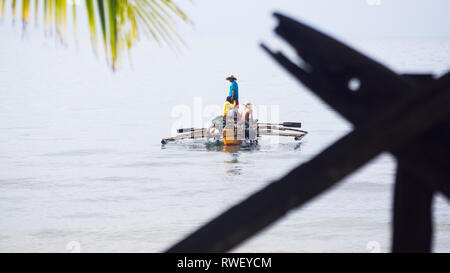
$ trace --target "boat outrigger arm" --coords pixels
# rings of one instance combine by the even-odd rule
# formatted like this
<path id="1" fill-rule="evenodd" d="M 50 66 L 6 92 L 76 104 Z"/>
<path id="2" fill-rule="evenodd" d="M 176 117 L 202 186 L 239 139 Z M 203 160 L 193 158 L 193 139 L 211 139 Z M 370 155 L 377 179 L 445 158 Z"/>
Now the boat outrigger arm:
<path id="1" fill-rule="evenodd" d="M 298 141 L 302 139 L 308 132 L 300 129 L 302 123 L 296 122 L 284 122 L 279 124 L 269 123 L 252 123 L 246 128 L 243 122 L 234 123 L 228 124 L 223 128 L 217 124 L 207 128 L 187 128 L 177 129 L 177 136 L 162 139 L 160 143 L 165 144 L 173 141 L 185 139 L 198 139 L 203 138 L 212 139 L 225 145 L 257 144 L 260 137 L 264 135 L 291 137 Z"/>

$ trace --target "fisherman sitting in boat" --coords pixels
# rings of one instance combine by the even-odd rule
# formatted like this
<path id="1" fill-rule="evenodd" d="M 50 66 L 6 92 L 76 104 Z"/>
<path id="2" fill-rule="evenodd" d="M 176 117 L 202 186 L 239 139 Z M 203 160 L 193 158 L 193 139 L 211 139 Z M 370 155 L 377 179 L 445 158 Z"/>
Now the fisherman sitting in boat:
<path id="1" fill-rule="evenodd" d="M 250 124 L 253 123 L 253 107 L 252 103 L 248 102 L 247 102 L 245 103 L 244 104 L 244 108 L 245 107 L 241 115 L 241 119 L 244 123 L 245 133 L 245 138 L 248 139 L 249 137 L 249 132 Z"/>
<path id="2" fill-rule="evenodd" d="M 229 95 L 232 99 L 236 104 L 236 109 L 239 109 L 239 94 L 238 85 L 236 81 L 238 79 L 232 75 L 229 76 L 225 79 L 231 82 L 230 86 Z"/>
<path id="3" fill-rule="evenodd" d="M 225 127 L 227 123 L 227 119 L 229 119 L 231 115 L 231 120 L 233 120 L 234 118 L 235 122 L 237 118 L 235 118 L 234 116 L 238 117 L 237 116 L 237 114 L 235 111 L 236 101 L 233 101 L 232 97 L 230 96 L 228 96 L 224 105 L 223 116 L 223 127 Z"/>

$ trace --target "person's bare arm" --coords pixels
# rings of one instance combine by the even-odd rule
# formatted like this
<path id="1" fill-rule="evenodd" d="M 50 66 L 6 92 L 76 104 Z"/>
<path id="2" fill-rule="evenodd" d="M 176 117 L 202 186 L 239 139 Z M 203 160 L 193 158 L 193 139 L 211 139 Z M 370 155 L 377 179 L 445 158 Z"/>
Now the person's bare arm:
<path id="1" fill-rule="evenodd" d="M 249 111 L 245 111 L 244 120 L 244 121 L 249 122 L 250 120 L 250 112 Z"/>

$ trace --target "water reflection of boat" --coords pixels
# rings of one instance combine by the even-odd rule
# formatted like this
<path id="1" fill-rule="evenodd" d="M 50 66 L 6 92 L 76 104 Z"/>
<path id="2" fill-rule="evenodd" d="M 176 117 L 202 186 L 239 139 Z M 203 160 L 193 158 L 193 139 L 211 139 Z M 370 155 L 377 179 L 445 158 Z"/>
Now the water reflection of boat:
<path id="1" fill-rule="evenodd" d="M 235 150 L 230 147 L 249 148 L 258 147 L 260 138 L 263 136 L 274 136 L 291 137 L 296 141 L 300 141 L 307 133 L 305 130 L 300 130 L 301 124 L 300 122 L 284 122 L 279 124 L 269 123 L 250 122 L 238 121 L 229 121 L 223 126 L 222 116 L 212 119 L 212 124 L 207 128 L 187 128 L 177 129 L 177 136 L 162 139 L 161 142 L 163 145 L 175 141 L 185 139 L 193 139 L 206 138 L 206 142 L 207 148 L 214 149 L 218 147 L 223 150 L 230 151 Z"/>

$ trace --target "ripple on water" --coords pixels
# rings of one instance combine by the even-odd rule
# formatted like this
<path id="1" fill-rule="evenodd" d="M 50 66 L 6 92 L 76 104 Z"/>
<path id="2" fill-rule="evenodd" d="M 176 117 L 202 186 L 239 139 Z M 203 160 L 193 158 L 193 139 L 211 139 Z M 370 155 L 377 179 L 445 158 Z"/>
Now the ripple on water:
<path id="1" fill-rule="evenodd" d="M 79 149 L 77 150 L 69 150 L 60 152 L 52 153 L 47 153 L 41 154 L 38 156 L 53 157 L 64 157 L 81 156 L 85 156 L 100 155 L 116 153 L 117 151 L 106 149 Z"/>
<path id="2" fill-rule="evenodd" d="M 86 233 L 81 230 L 66 228 L 43 228 L 45 229 L 40 229 L 36 231 L 29 232 L 28 236 L 29 235 L 41 239 L 52 239 L 56 237 L 67 237 L 82 233 Z"/>

